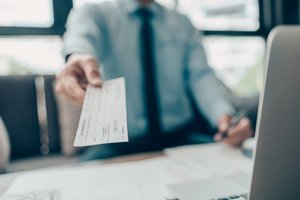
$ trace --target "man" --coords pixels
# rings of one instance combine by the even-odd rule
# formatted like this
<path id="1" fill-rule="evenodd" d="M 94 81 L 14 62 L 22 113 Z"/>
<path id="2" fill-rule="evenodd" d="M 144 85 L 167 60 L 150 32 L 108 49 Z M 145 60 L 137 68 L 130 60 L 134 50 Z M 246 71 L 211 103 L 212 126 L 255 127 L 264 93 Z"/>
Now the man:
<path id="1" fill-rule="evenodd" d="M 235 112 L 234 108 L 226 98 L 227 91 L 217 78 L 212 70 L 207 64 L 205 54 L 199 36 L 199 32 L 194 28 L 186 17 L 174 11 L 166 9 L 152 0 L 118 0 L 99 4 L 91 4 L 72 12 L 68 20 L 67 31 L 64 37 L 64 48 L 63 53 L 67 60 L 66 67 L 57 74 L 57 91 L 78 102 L 83 102 L 87 83 L 100 87 L 103 80 L 124 76 L 126 80 L 127 88 L 128 125 L 130 138 L 147 138 L 148 145 L 155 143 L 157 148 L 163 148 L 166 142 L 174 138 L 181 140 L 195 117 L 190 95 L 194 98 L 197 107 L 209 121 L 211 125 L 217 127 L 219 131 L 214 137 L 216 141 L 222 141 L 234 145 L 240 145 L 244 140 L 252 135 L 251 125 L 248 118 L 243 118 L 236 127 L 230 128 L 224 140 L 220 133 L 228 128 L 232 117 Z M 159 138 L 168 138 L 163 140 Z"/>

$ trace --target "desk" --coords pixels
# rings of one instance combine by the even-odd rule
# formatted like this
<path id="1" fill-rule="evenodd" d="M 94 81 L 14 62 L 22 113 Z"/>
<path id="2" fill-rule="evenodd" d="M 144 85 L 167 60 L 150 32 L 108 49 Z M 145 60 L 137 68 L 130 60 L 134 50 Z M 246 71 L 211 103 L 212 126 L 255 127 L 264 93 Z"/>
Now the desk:
<path id="1" fill-rule="evenodd" d="M 0 179 L 2 189 L 2 193 L 12 182 L 15 179 L 12 189 L 9 190 L 11 194 L 23 194 L 31 191 L 52 190 L 58 191 L 63 195 L 62 199 L 72 199 L 76 196 L 78 200 L 86 197 L 92 199 L 95 197 L 103 196 L 107 199 L 128 199 L 132 200 L 139 199 L 151 200 L 162 199 L 167 185 L 182 182 L 198 179 L 208 179 L 212 177 L 220 177 L 250 173 L 252 169 L 252 161 L 241 154 L 241 150 L 224 144 L 208 144 L 206 145 L 193 145 L 167 149 L 162 152 L 157 152 L 121 157 L 108 160 L 94 161 L 64 166 L 13 174 L 3 175 Z"/>
<path id="2" fill-rule="evenodd" d="M 1 175 L 0 178 L 0 195 L 1 197 L 8 188 L 14 180 L 20 173 L 12 173 L 14 174 Z"/>
<path id="3" fill-rule="evenodd" d="M 151 152 L 149 153 L 143 153 L 134 155 L 130 155 L 113 158 L 100 161 L 93 161 L 82 163 L 75 164 L 62 166 L 55 167 L 51 167 L 48 169 L 55 169 L 72 167 L 76 165 L 84 167 L 86 165 L 94 164 L 99 163 L 99 165 L 105 165 L 121 163 L 139 161 L 148 159 L 153 158 L 166 156 L 161 152 Z M 13 182 L 17 177 L 27 172 L 14 172 L 16 173 L 12 173 L 1 175 L 0 176 L 0 197 L 1 197 Z"/>

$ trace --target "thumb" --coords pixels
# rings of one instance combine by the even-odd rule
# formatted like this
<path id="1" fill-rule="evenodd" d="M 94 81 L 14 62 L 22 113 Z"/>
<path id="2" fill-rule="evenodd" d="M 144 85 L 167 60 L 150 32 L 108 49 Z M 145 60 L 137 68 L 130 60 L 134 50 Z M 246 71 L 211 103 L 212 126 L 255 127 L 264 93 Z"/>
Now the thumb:
<path id="1" fill-rule="evenodd" d="M 223 137 L 222 139 L 221 133 L 218 133 L 214 135 L 214 139 L 217 143 L 218 142 L 222 141 Z"/>
<path id="2" fill-rule="evenodd" d="M 82 67 L 85 74 L 86 78 L 88 82 L 89 83 L 95 86 L 100 87 L 102 83 L 101 79 L 100 78 L 100 74 L 97 61 L 93 59 L 88 60 L 90 61 L 85 62 L 83 67 Z"/>
<path id="3" fill-rule="evenodd" d="M 221 131 L 221 132 L 226 130 L 228 127 L 232 118 L 232 117 L 228 115 L 223 115 L 225 116 L 222 116 L 219 122 L 218 127 L 219 131 Z"/>
<path id="4" fill-rule="evenodd" d="M 227 130 L 231 119 L 232 117 L 229 115 L 223 115 L 220 119 L 218 125 L 218 132 L 215 134 L 214 139 L 217 142 L 219 142 L 223 140 L 222 133 L 223 132 Z"/>

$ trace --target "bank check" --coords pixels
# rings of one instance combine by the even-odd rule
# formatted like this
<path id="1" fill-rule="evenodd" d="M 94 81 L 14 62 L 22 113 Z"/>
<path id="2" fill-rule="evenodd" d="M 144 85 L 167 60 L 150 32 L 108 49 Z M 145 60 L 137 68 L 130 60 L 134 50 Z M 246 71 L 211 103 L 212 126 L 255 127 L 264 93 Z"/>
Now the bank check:
<path id="1" fill-rule="evenodd" d="M 101 88 L 94 87 L 90 85 L 87 88 L 82 110 L 78 127 L 74 143 L 74 146 L 87 146 L 94 145 L 111 143 L 128 142 L 127 116 L 126 109 L 126 101 L 125 80 L 122 76 L 121 78 L 111 79 L 113 80 L 104 81 Z"/>

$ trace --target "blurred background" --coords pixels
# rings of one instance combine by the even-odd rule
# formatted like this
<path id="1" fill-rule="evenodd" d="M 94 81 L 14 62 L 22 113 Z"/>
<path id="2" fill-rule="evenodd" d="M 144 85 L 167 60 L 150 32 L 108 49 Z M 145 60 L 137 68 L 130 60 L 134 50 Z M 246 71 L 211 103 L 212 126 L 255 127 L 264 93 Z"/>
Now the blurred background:
<path id="1" fill-rule="evenodd" d="M 57 100 L 52 102 L 55 109 L 51 109 L 51 102 L 43 107 L 43 102 L 55 99 L 53 92 L 48 93 L 43 91 L 51 86 L 54 74 L 63 67 L 64 61 L 60 53 L 62 48 L 62 36 L 65 30 L 65 23 L 71 8 L 78 8 L 89 2 L 101 2 L 106 0 L 0 0 L 0 114 L 9 133 L 12 154 L 11 159 L 15 160 L 34 155 L 38 156 L 63 151 L 65 155 L 72 155 L 74 151 L 62 146 L 63 141 L 71 139 L 62 138 L 56 132 L 66 130 L 73 131 L 61 120 L 71 121 L 73 117 L 78 118 L 70 111 L 60 111 L 64 104 L 63 100 Z M 262 84 L 267 36 L 273 27 L 283 24 L 298 24 L 300 19 L 299 0 L 208 0 L 157 0 L 161 4 L 185 14 L 189 17 L 196 28 L 204 34 L 204 43 L 210 66 L 214 68 L 222 81 L 239 97 L 249 97 L 256 96 L 259 92 Z M 18 79 L 19 75 L 28 75 L 25 77 L 35 77 L 19 81 L 13 97 L 6 97 L 4 85 L 15 84 L 10 78 Z M 23 116 L 20 107 L 12 109 L 4 106 L 5 102 L 8 103 L 15 98 L 23 100 L 24 109 L 34 108 Z M 34 85 L 34 89 L 27 88 L 26 94 L 31 93 L 39 97 L 26 101 L 26 97 L 20 94 L 26 90 L 19 86 L 27 82 Z M 34 122 L 37 128 L 33 129 L 33 125 L 28 128 L 17 124 L 33 116 L 38 119 Z M 11 116 L 13 111 L 19 114 L 20 119 L 10 122 L 15 116 Z M 59 118 L 53 125 L 50 118 Z M 70 110 L 81 110 L 76 106 Z M 11 168 L 11 171 L 22 169 L 22 168 Z M 41 74 L 43 79 L 37 79 Z M 43 90 L 38 89 L 42 84 Z M 33 144 L 34 136 L 37 141 Z M 29 146 L 34 150 L 28 151 Z M 28 145 L 22 149 L 24 143 Z M 50 132 L 55 132 L 54 137 Z M 26 135 L 27 130 L 30 134 Z M 18 141 L 17 136 L 21 137 Z M 55 143 L 53 140 L 60 141 Z M 76 127 L 76 119 L 74 123 Z M 27 136 L 22 135 L 22 132 Z"/>
<path id="2" fill-rule="evenodd" d="M 158 0 L 158 2 L 172 9 L 175 9 L 189 16 L 195 27 L 204 32 L 205 37 L 204 41 L 210 65 L 216 69 L 220 78 L 232 89 L 237 93 L 244 96 L 251 95 L 258 92 L 261 81 L 263 70 L 262 68 L 264 59 L 265 49 L 265 40 L 271 28 L 279 24 L 285 24 L 298 23 L 299 19 L 299 9 L 298 0 L 291 0 L 287 1 L 281 0 L 214 0 L 207 1 L 201 0 Z M 32 74 L 53 74 L 63 66 L 63 60 L 60 53 L 62 47 L 61 42 L 61 36 L 64 31 L 64 25 L 69 12 L 72 7 L 78 8 L 89 2 L 100 2 L 104 0 L 0 0 L 0 74 L 3 75 L 13 74 L 17 75 Z"/>

